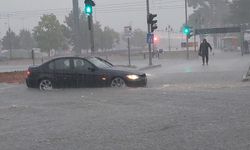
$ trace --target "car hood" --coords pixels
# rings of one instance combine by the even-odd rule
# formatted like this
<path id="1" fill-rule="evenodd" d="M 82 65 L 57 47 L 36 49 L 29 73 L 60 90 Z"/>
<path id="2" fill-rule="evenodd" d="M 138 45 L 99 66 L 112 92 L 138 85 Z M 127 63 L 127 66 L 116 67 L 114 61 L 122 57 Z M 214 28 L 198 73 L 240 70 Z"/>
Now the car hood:
<path id="1" fill-rule="evenodd" d="M 144 75 L 145 73 L 137 71 L 138 70 L 133 70 L 129 68 L 119 67 L 110 67 L 112 68 L 108 68 L 104 69 L 115 73 L 124 74 L 124 75 L 127 74 Z"/>

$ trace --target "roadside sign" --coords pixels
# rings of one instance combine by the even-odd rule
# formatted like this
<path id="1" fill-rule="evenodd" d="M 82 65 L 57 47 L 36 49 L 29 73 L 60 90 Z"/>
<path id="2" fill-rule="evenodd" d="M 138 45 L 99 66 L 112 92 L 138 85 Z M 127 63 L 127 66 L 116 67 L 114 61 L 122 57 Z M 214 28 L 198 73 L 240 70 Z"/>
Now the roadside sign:
<path id="1" fill-rule="evenodd" d="M 127 38 L 131 38 L 132 34 L 132 26 L 125 26 L 124 29 L 125 37 Z"/>
<path id="2" fill-rule="evenodd" d="M 147 36 L 147 43 L 151 43 L 152 44 L 154 40 L 154 34 L 150 33 L 148 33 Z"/>

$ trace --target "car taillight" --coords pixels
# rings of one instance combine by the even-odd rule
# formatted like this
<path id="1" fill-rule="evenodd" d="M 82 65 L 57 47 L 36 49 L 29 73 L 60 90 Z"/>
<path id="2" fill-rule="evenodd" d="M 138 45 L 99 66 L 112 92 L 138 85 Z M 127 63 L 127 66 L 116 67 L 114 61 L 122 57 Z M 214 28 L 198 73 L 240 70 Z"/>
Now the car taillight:
<path id="1" fill-rule="evenodd" d="M 28 69 L 26 76 L 27 75 L 28 78 L 31 74 L 31 73 Z"/>

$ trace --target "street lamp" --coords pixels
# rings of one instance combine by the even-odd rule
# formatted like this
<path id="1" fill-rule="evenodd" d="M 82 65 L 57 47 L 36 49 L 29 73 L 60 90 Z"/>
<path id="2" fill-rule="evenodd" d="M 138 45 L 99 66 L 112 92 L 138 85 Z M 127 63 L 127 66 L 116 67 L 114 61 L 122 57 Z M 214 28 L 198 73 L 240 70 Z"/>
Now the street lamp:
<path id="1" fill-rule="evenodd" d="M 169 48 L 169 51 L 171 51 L 171 39 L 170 35 L 171 37 L 171 32 L 173 32 L 173 29 L 169 24 L 166 28 L 166 32 L 168 32 L 168 40 L 169 46 L 168 44 Z"/>

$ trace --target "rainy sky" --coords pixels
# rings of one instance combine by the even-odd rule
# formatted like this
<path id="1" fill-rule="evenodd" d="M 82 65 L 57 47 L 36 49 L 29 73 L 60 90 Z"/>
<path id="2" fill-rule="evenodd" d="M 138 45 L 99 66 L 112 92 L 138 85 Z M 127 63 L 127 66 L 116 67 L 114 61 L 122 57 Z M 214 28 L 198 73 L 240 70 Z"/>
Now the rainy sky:
<path id="1" fill-rule="evenodd" d="M 41 14 L 48 13 L 55 13 L 58 17 L 61 22 L 63 22 L 65 16 L 69 13 L 72 8 L 72 0 L 7 0 L 0 0 L 0 36 L 5 32 L 9 25 L 14 31 L 18 31 L 23 28 L 26 29 L 31 30 L 37 23 Z M 146 21 L 146 0 L 95 0 L 96 6 L 94 12 L 94 20 L 100 22 L 102 26 L 109 26 L 113 28 L 117 31 L 122 31 L 124 28 L 124 26 L 130 25 L 134 28 L 140 28 L 146 31 L 147 30 Z M 175 30 L 179 30 L 181 26 L 184 22 L 184 0 L 150 0 L 150 9 L 152 13 L 159 14 L 157 18 L 158 22 L 159 30 L 164 30 L 166 26 L 171 25 Z M 81 9 L 83 10 L 83 0 L 79 0 L 79 4 Z M 191 10 L 188 11 L 191 13 Z"/>

